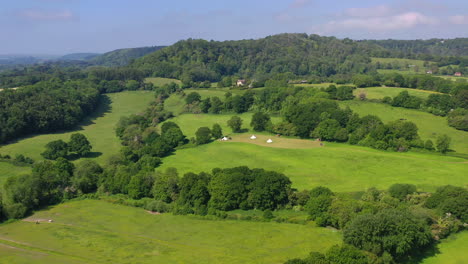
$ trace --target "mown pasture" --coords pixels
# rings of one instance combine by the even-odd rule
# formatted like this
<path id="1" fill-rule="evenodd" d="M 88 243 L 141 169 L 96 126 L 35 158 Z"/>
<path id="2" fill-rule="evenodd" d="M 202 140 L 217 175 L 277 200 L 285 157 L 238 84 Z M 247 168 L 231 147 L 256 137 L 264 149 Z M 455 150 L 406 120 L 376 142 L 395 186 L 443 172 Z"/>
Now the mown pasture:
<path id="1" fill-rule="evenodd" d="M 341 233 L 330 229 L 315 227 L 313 223 L 309 225 L 229 220 L 209 220 L 195 216 L 175 216 L 171 214 L 153 215 L 142 209 L 113 204 L 107 202 L 94 200 L 68 202 L 37 213 L 25 220 L 0 226 L 0 263 L 158 263 L 281 263 L 290 258 L 307 256 L 310 251 L 324 251 L 332 245 L 341 244 Z M 54 221 L 49 224 L 49 219 Z"/>
<path id="2" fill-rule="evenodd" d="M 337 192 L 350 192 L 361 191 L 371 187 L 385 189 L 395 183 L 408 183 L 415 184 L 421 191 L 433 191 L 438 186 L 449 184 L 460 186 L 466 186 L 466 169 L 468 165 L 464 159 L 428 153 L 418 153 L 414 152 L 402 153 L 381 151 L 368 148 L 336 143 L 325 142 L 323 147 L 301 149 L 266 147 L 248 143 L 215 141 L 209 144 L 186 149 L 177 150 L 174 154 L 163 159 L 163 165 L 156 170 L 164 170 L 169 167 L 176 167 L 181 175 L 188 172 L 209 172 L 214 168 L 226 168 L 238 166 L 248 166 L 252 168 L 262 168 L 282 172 L 291 179 L 293 187 L 300 189 L 310 189 L 317 186 L 326 186 Z M 275 143 L 275 139 L 273 139 L 272 147 Z M 251 134 L 243 134 L 247 137 Z"/>

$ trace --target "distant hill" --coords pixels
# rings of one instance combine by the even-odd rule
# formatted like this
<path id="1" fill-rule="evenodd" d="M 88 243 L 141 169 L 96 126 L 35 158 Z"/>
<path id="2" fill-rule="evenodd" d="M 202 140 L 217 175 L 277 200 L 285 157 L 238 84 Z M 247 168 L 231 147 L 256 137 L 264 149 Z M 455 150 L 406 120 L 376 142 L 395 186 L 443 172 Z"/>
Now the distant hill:
<path id="1" fill-rule="evenodd" d="M 457 38 L 455 39 L 440 39 L 418 40 L 391 40 L 393 39 L 385 40 L 365 40 L 364 42 L 375 44 L 380 46 L 390 51 L 395 55 L 399 57 L 405 57 L 418 54 L 421 54 L 437 56 L 468 56 L 468 38 Z"/>
<path id="2" fill-rule="evenodd" d="M 280 34 L 254 40 L 224 41 L 209 41 L 198 39 L 191 39 L 180 41 L 173 45 L 155 52 L 136 60 L 131 66 L 146 71 L 154 76 L 180 79 L 184 81 L 218 81 L 224 76 L 250 77 L 257 80 L 266 75 L 274 75 L 278 73 L 291 73 L 297 76 L 304 76 L 309 75 L 323 77 L 335 75 L 350 75 L 376 72 L 371 62 L 371 57 L 395 58 L 408 58 L 424 60 L 435 62 L 440 66 L 465 64 L 468 60 L 463 56 L 468 55 L 468 38 L 445 40 L 440 39 L 428 40 L 354 40 L 303 34 Z"/>
<path id="3" fill-rule="evenodd" d="M 387 51 L 383 48 L 374 44 L 363 42 L 359 42 L 348 39 L 341 40 L 333 37 L 322 37 L 317 35 L 297 34 L 280 34 L 255 40 L 225 41 L 221 42 L 196 39 L 184 40 L 136 60 L 131 66 L 150 72 L 156 76 L 183 79 L 190 79 L 194 81 L 208 80 L 213 81 L 219 80 L 221 76 L 232 75 L 237 75 L 241 77 L 252 77 L 256 75 L 282 73 L 292 73 L 298 75 L 306 75 L 311 74 L 319 76 L 328 76 L 336 74 L 352 74 L 363 73 L 371 71 L 371 55 L 376 56 Z"/>
<path id="4" fill-rule="evenodd" d="M 98 53 L 71 53 L 73 54 L 68 54 L 61 57 L 57 59 L 62 61 L 65 60 L 89 60 L 95 57 L 101 55 Z"/>
<path id="5" fill-rule="evenodd" d="M 164 48 L 164 46 L 155 46 L 151 47 L 131 48 L 124 49 L 120 49 L 105 53 L 101 55 L 92 58 L 88 61 L 92 64 L 106 66 L 124 66 L 129 64 L 134 59 L 136 59 L 156 51 L 160 49 Z"/>

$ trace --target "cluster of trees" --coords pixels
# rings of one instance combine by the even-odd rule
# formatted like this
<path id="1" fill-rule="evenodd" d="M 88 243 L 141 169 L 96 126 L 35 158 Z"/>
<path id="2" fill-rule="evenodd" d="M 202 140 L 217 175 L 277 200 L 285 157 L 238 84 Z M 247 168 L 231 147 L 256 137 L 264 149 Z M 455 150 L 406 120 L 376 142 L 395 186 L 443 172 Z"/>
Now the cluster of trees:
<path id="1" fill-rule="evenodd" d="M 368 189 L 359 200 L 344 194 L 336 194 L 326 187 L 316 187 L 309 192 L 305 191 L 298 193 L 302 199 L 298 200 L 299 205 L 304 207 L 316 224 L 320 226 L 331 226 L 343 230 L 344 249 L 350 253 L 343 256 L 335 256 L 331 250 L 325 254 L 313 252 L 307 259 L 294 259 L 285 263 L 381 263 L 397 263 L 416 255 L 428 248 L 438 240 L 462 229 L 468 215 L 468 192 L 465 188 L 450 186 L 439 187 L 434 194 L 417 192 L 415 185 L 405 184 L 395 184 L 385 191 L 381 191 L 374 188 Z"/>
<path id="2" fill-rule="evenodd" d="M 6 90 L 0 93 L 0 143 L 4 143 L 10 140 L 33 133 L 42 133 L 53 132 L 62 129 L 70 129 L 77 125 L 84 117 L 92 112 L 97 106 L 100 98 L 99 92 L 93 84 L 87 81 L 68 81 L 52 80 L 43 82 L 15 90 Z"/>
<path id="3" fill-rule="evenodd" d="M 32 158 L 25 156 L 22 154 L 18 154 L 13 158 L 9 155 L 8 154 L 2 155 L 0 153 L 0 161 L 9 162 L 15 165 L 16 166 L 20 166 L 29 165 L 27 166 L 34 164 L 34 160 Z"/>
<path id="4" fill-rule="evenodd" d="M 370 63 L 369 49 L 383 49 L 375 45 L 369 45 L 349 40 L 341 40 L 331 37 L 321 37 L 316 35 L 298 34 L 282 34 L 255 40 L 227 41 L 221 42 L 189 39 L 185 40 L 136 60 L 131 66 L 151 73 L 155 76 L 174 78 L 180 79 L 185 83 L 209 81 L 220 81 L 223 76 L 231 76 L 235 75 L 255 78 L 258 76 L 289 72 L 299 76 L 307 75 L 328 76 L 339 73 L 348 74 L 369 72 L 373 69 Z"/>
<path id="5" fill-rule="evenodd" d="M 44 161 L 35 163 L 31 174 L 15 176 L 8 178 L 3 187 L 4 192 L 0 196 L 0 219 L 15 219 L 22 218 L 33 210 L 49 205 L 58 203 L 66 199 L 71 198 L 83 193 L 94 192 L 97 188 L 99 176 L 102 172 L 102 168 L 94 161 L 87 160 L 79 162 L 76 166 L 72 163 L 63 158 L 59 158 L 55 161 Z"/>
<path id="6" fill-rule="evenodd" d="M 194 140 L 191 140 L 198 145 L 210 143 L 213 137 L 214 140 L 219 139 L 223 136 L 223 132 L 221 127 L 219 124 L 215 123 L 211 129 L 207 127 L 201 127 L 196 131 L 195 136 L 196 136 Z"/>
<path id="7" fill-rule="evenodd" d="M 415 96 L 410 95 L 407 91 L 403 91 L 393 98 L 387 96 L 382 99 L 382 102 L 389 104 L 396 107 L 400 107 L 416 109 L 420 109 L 439 116 L 447 116 L 448 124 L 453 127 L 460 130 L 468 130 L 468 90 L 461 90 L 457 95 L 459 97 L 446 94 L 430 94 L 426 100 Z"/>
<path id="8" fill-rule="evenodd" d="M 70 153 L 74 154 L 78 157 L 84 157 L 88 155 L 91 151 L 92 147 L 86 136 L 80 133 L 72 134 L 68 143 L 62 140 L 57 140 L 47 143 L 45 147 L 47 149 L 40 155 L 45 158 L 51 160 L 55 160 L 59 158 L 67 158 Z"/>

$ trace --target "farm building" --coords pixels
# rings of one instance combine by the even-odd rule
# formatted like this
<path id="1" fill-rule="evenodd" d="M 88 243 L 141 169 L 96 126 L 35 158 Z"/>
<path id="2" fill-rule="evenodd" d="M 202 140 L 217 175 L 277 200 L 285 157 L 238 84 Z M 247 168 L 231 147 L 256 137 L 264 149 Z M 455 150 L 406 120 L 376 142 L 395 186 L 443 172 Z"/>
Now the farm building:
<path id="1" fill-rule="evenodd" d="M 454 76 L 461 77 L 462 76 L 461 72 L 456 72 L 454 75 Z"/>

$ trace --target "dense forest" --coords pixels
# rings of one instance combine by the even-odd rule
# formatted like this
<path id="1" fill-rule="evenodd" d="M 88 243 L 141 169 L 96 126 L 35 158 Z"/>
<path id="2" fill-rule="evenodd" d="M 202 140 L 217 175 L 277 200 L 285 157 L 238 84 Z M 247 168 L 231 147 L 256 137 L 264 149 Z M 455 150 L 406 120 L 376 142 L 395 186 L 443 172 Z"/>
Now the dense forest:
<path id="1" fill-rule="evenodd" d="M 94 111 L 98 104 L 99 98 L 99 92 L 94 85 L 86 81 L 48 81 L 35 84 L 37 85 L 23 87 L 18 90 L 7 90 L 0 93 L 0 144 L 16 138 L 33 133 L 42 133 L 53 132 L 62 129 L 68 129 L 72 128 L 85 117 Z"/>
<path id="2" fill-rule="evenodd" d="M 163 46 L 155 46 L 151 47 L 133 48 L 124 49 L 120 49 L 105 53 L 94 57 L 87 61 L 93 65 L 107 66 L 111 67 L 116 66 L 124 66 L 129 64 L 135 59 L 139 58 L 165 47 Z"/>
<path id="3" fill-rule="evenodd" d="M 399 50 L 398 45 L 405 45 L 406 41 L 395 40 L 388 42 L 395 43 L 396 48 L 384 41 L 355 41 L 348 39 L 341 40 L 333 37 L 321 37 L 317 35 L 297 34 L 281 34 L 255 40 L 225 41 L 221 42 L 189 39 L 185 40 L 136 60 L 131 66 L 144 70 L 147 74 L 155 76 L 177 78 L 185 82 L 218 81 L 224 76 L 235 76 L 260 80 L 278 73 L 288 73 L 298 76 L 309 76 L 326 77 L 367 73 L 371 74 L 375 73 L 376 67 L 370 61 L 371 57 L 382 57 L 415 58 L 436 61 L 439 66 L 452 65 L 461 65 L 466 66 L 466 46 L 462 46 L 466 39 L 457 39 L 438 44 L 443 45 L 446 52 L 423 53 L 425 49 L 435 49 L 439 46 L 435 44 L 421 44 L 424 48 L 414 45 L 410 48 Z"/>
<path id="4" fill-rule="evenodd" d="M 415 58 L 425 58 L 429 60 L 435 56 L 459 56 L 468 56 L 468 38 L 458 38 L 454 39 L 440 39 L 418 40 L 395 40 L 391 39 L 385 40 L 368 40 L 362 41 L 378 45 L 390 51 L 398 57 L 409 56 Z"/>
<path id="5" fill-rule="evenodd" d="M 298 34 L 282 34 L 255 40 L 227 41 L 222 42 L 188 39 L 136 60 L 131 66 L 148 72 L 155 76 L 178 78 L 184 81 L 218 81 L 223 76 L 235 75 L 245 77 L 262 78 L 262 75 L 289 72 L 299 76 L 306 75 L 328 76 L 336 74 L 351 74 L 371 72 L 369 51 L 378 50 L 385 50 L 375 45 L 370 45 L 349 40 L 341 40 L 331 37 L 321 37 L 316 35 Z"/>

